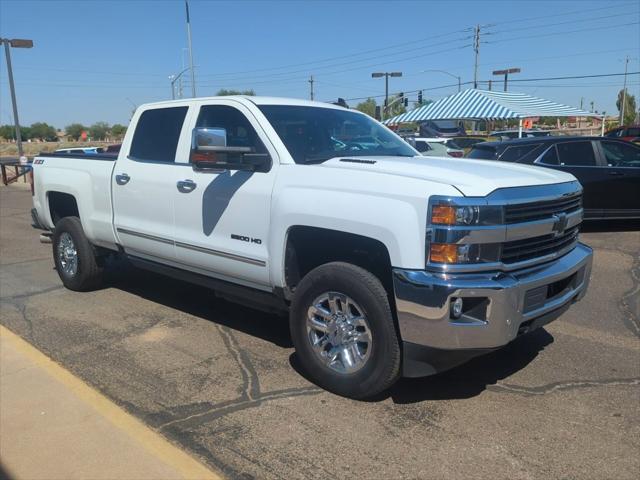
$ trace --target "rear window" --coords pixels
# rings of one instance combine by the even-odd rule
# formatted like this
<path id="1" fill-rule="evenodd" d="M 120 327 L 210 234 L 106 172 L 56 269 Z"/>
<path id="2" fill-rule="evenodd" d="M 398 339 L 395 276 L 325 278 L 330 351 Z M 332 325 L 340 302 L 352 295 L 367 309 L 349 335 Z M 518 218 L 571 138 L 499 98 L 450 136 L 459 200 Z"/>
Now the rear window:
<path id="1" fill-rule="evenodd" d="M 497 160 L 497 151 L 496 147 L 474 146 L 467 156 L 467 158 L 481 159 L 488 160 Z"/>
<path id="2" fill-rule="evenodd" d="M 137 160 L 141 160 L 171 163 L 175 161 L 177 146 L 188 106 L 176 107 L 148 110 L 142 113 L 138 121 L 132 142 L 130 156 Z"/>
<path id="3" fill-rule="evenodd" d="M 503 161 L 515 162 L 521 159 L 540 146 L 540 144 L 528 144 L 526 145 L 509 146 L 500 156 L 499 159 Z"/>
<path id="4" fill-rule="evenodd" d="M 567 166 L 596 166 L 596 161 L 591 141 L 579 141 L 577 142 L 561 143 L 557 145 L 558 154 L 560 165 Z"/>

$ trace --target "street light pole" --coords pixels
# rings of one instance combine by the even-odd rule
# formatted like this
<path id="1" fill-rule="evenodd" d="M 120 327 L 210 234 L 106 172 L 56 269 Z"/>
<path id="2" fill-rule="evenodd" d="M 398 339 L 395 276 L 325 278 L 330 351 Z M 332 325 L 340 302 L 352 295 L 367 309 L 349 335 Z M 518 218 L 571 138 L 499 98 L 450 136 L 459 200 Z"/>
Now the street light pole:
<path id="1" fill-rule="evenodd" d="M 375 72 L 371 74 L 372 78 L 378 78 L 385 77 L 385 100 L 384 107 L 382 110 L 382 116 L 381 120 L 385 120 L 385 116 L 386 110 L 388 106 L 388 95 L 389 97 L 388 81 L 389 77 L 402 77 L 402 72 Z"/>
<path id="2" fill-rule="evenodd" d="M 620 117 L 620 125 L 621 127 L 624 123 L 625 106 L 626 102 L 626 87 L 627 75 L 627 71 L 629 60 L 629 56 L 625 56 L 625 72 L 624 77 L 623 94 L 621 110 Z"/>
<path id="3" fill-rule="evenodd" d="M 518 68 L 508 68 L 510 69 L 499 70 L 493 71 L 492 74 L 495 75 L 504 75 L 504 92 L 507 92 L 508 76 L 511 73 L 520 73 L 522 69 Z"/>
<path id="4" fill-rule="evenodd" d="M 425 70 L 420 72 L 420 73 L 437 72 L 445 74 L 457 79 L 458 85 L 458 92 L 462 91 L 461 90 L 461 77 L 455 75 L 443 70 Z"/>
<path id="5" fill-rule="evenodd" d="M 191 77 L 192 97 L 196 97 L 195 75 L 193 65 L 192 41 L 190 21 L 189 8 L 188 0 L 185 0 L 186 12 L 187 29 L 188 37 L 189 61 L 190 63 Z"/>
<path id="6" fill-rule="evenodd" d="M 16 143 L 18 151 L 18 156 L 20 160 L 24 155 L 18 113 L 14 82 L 12 68 L 10 51 L 10 47 L 17 48 L 33 48 L 33 41 L 24 39 L 4 39 L 0 38 L 0 43 L 4 43 L 7 65 L 7 69 L 11 95 L 16 135 Z"/>

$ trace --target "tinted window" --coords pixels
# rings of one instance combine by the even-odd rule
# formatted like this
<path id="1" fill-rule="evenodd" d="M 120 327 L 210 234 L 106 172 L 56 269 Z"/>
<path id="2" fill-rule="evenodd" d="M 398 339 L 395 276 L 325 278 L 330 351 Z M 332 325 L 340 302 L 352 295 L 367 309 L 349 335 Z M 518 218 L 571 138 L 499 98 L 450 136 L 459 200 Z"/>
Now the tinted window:
<path id="1" fill-rule="evenodd" d="M 497 157 L 497 151 L 495 148 L 491 148 L 474 146 L 467 156 L 467 158 L 481 159 L 490 160 L 495 160 Z"/>
<path id="2" fill-rule="evenodd" d="M 629 128 L 626 132 L 625 136 L 634 137 L 640 137 L 640 128 Z"/>
<path id="3" fill-rule="evenodd" d="M 143 112 L 138 121 L 132 143 L 130 154 L 135 159 L 165 162 L 174 162 L 180 134 L 187 110 L 187 106 L 148 110 Z"/>
<path id="4" fill-rule="evenodd" d="M 201 108 L 196 124 L 197 127 L 222 128 L 226 130 L 227 140 L 226 146 L 231 147 L 247 147 L 251 148 L 253 153 L 267 153 L 265 146 L 259 138 L 255 130 L 244 114 L 237 109 L 233 107 L 222 105 L 209 105 Z"/>
<path id="5" fill-rule="evenodd" d="M 543 163 L 550 165 L 557 165 L 558 163 L 558 157 L 555 145 L 553 145 L 543 156 L 540 161 Z"/>
<path id="6" fill-rule="evenodd" d="M 368 116 L 342 109 L 300 106 L 276 105 L 261 105 L 259 108 L 273 127 L 285 145 L 288 151 L 296 163 L 320 163 L 332 158 L 347 156 L 401 156 L 412 157 L 416 155 L 415 150 L 385 127 L 376 122 Z"/>
<path id="7" fill-rule="evenodd" d="M 561 143 L 557 144 L 558 154 L 560 165 L 569 166 L 596 166 L 596 160 L 591 142 L 587 141 L 583 141 L 581 142 L 577 142 Z"/>
<path id="8" fill-rule="evenodd" d="M 499 158 L 500 160 L 513 162 L 518 161 L 538 147 L 541 144 L 531 144 L 527 145 L 523 145 L 509 146 L 502 154 Z"/>
<path id="9" fill-rule="evenodd" d="M 415 141 L 415 147 L 419 152 L 423 152 L 431 150 L 427 142 L 423 141 Z"/>
<path id="10" fill-rule="evenodd" d="M 607 164 L 610 166 L 633 167 L 640 167 L 640 148 L 633 145 L 621 142 L 603 141 L 601 143 Z"/>

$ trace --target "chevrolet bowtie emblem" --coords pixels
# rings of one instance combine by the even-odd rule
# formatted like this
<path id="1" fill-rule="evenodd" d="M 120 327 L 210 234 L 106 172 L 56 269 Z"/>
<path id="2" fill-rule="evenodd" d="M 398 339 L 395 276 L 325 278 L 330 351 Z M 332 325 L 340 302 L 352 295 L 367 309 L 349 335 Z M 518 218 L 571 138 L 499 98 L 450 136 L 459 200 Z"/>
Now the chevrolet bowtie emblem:
<path id="1" fill-rule="evenodd" d="M 553 214 L 554 222 L 552 229 L 554 236 L 558 236 L 562 234 L 565 230 L 567 226 L 568 221 L 566 213 L 556 213 L 558 214 Z"/>

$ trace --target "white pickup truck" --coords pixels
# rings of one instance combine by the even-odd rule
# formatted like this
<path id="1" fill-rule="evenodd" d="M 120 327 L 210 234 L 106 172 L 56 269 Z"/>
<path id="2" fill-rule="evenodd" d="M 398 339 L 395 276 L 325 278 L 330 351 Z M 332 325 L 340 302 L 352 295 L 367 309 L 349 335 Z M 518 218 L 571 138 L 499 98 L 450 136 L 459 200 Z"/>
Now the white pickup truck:
<path id="1" fill-rule="evenodd" d="M 213 97 L 148 104 L 137 109 L 117 157 L 106 155 L 43 154 L 34 160 L 33 226 L 51 232 L 55 265 L 64 286 L 76 291 L 98 287 L 106 255 L 126 255 L 134 265 L 213 288 L 216 295 L 272 311 L 289 312 L 291 334 L 301 365 L 317 384 L 339 394 L 355 398 L 370 397 L 389 387 L 400 375 L 417 377 L 434 374 L 496 349 L 558 317 L 587 291 L 593 251 L 577 240 L 582 217 L 581 186 L 571 175 L 540 167 L 464 159 L 426 158 L 385 127 L 361 113 L 338 106 L 298 100 L 254 97 Z"/>

